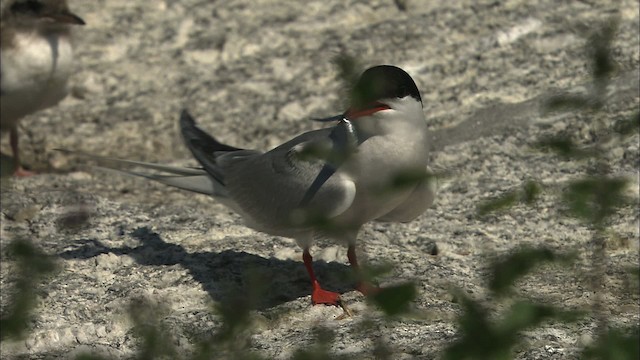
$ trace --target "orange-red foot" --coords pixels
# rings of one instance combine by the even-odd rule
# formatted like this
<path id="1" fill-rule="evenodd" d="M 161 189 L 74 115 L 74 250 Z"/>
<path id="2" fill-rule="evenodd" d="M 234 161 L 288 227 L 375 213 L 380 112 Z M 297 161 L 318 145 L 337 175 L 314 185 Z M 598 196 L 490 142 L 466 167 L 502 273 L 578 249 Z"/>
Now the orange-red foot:
<path id="1" fill-rule="evenodd" d="M 36 175 L 36 173 L 25 169 L 20 166 L 21 167 L 16 168 L 13 174 L 13 176 L 18 177 L 27 177 Z"/>
<path id="2" fill-rule="evenodd" d="M 340 308 L 344 311 L 343 314 L 337 317 L 336 320 L 341 320 L 345 318 L 353 316 L 353 312 L 342 301 L 339 294 L 335 292 L 328 291 L 321 288 L 317 282 L 313 283 L 312 300 L 313 305 L 322 304 L 331 306 L 335 306 Z"/>
<path id="3" fill-rule="evenodd" d="M 380 292 L 381 288 L 370 283 L 366 282 L 361 282 L 356 285 L 356 290 L 363 294 L 365 296 L 372 296 Z"/>
<path id="4" fill-rule="evenodd" d="M 342 304 L 339 293 L 329 291 L 322 289 L 318 283 L 313 283 L 313 289 L 311 299 L 314 305 L 320 304 L 329 305 L 340 307 L 342 307 Z"/>

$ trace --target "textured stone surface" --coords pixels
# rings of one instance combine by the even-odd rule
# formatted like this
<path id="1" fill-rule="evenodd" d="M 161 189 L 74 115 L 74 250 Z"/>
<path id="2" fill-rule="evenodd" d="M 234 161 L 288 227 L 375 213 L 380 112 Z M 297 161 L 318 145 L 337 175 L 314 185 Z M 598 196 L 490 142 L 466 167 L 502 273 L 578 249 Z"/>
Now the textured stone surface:
<path id="1" fill-rule="evenodd" d="M 374 344 L 386 343 L 394 353 L 393 359 L 434 358 L 456 335 L 455 317 L 461 312 L 448 290 L 460 287 L 476 298 L 485 298 L 487 260 L 525 244 L 577 251 L 580 257 L 571 272 L 551 265 L 521 280 L 518 294 L 570 307 L 588 307 L 594 296 L 588 281 L 591 230 L 579 222 L 563 216 L 552 194 L 547 194 L 533 207 L 517 206 L 513 211 L 481 221 L 475 214 L 476 204 L 533 178 L 547 184 L 577 178 L 588 171 L 586 163 L 560 161 L 557 157 L 532 150 L 530 144 L 538 137 L 562 131 L 576 135 L 584 145 L 594 141 L 589 112 L 539 113 L 540 100 L 557 91 L 583 91 L 590 80 L 583 31 L 614 13 L 614 6 L 576 2 L 536 1 L 341 1 L 331 0 L 300 2 L 265 0 L 226 1 L 108 1 L 72 1 L 73 8 L 89 25 L 77 32 L 79 68 L 72 80 L 74 94 L 57 107 L 32 116 L 23 122 L 24 161 L 43 173 L 39 176 L 11 181 L 3 179 L 1 241 L 2 249 L 14 238 L 28 238 L 46 253 L 54 255 L 62 270 L 37 286 L 38 304 L 26 339 L 2 343 L 2 358 L 68 358 L 87 350 L 117 357 L 132 357 L 137 347 L 127 309 L 132 298 L 145 298 L 162 305 L 160 320 L 168 326 L 177 347 L 192 349 L 197 338 L 218 331 L 222 319 L 211 312 L 211 304 L 228 301 L 246 288 L 248 268 L 268 277 L 270 289 L 256 304 L 251 347 L 268 358 L 287 358 L 298 348 L 314 343 L 314 327 L 325 326 L 336 333 L 331 352 L 363 358 L 373 357 Z M 319 244 L 314 253 L 320 277 L 328 288 L 347 292 L 344 296 L 356 315 L 339 321 L 340 309 L 310 305 L 308 279 L 294 241 L 249 231 L 235 214 L 209 198 L 87 167 L 75 158 L 51 149 L 65 148 L 103 155 L 194 166 L 178 135 L 177 120 L 180 109 L 186 106 L 203 127 L 227 143 L 266 150 L 301 132 L 320 126 L 306 119 L 343 111 L 342 87 L 331 59 L 341 53 L 355 55 L 364 66 L 388 62 L 407 69 L 420 87 L 433 136 L 433 167 L 449 170 L 452 175 L 442 180 L 437 204 L 412 224 L 368 224 L 360 235 L 360 249 L 372 263 L 391 262 L 395 267 L 382 284 L 414 280 L 420 293 L 413 307 L 427 316 L 419 319 L 405 318 L 388 322 L 349 287 L 345 248 L 336 244 Z M 638 325 L 638 298 L 626 290 L 624 270 L 638 265 L 638 205 L 623 208 L 612 222 L 603 295 L 606 313 L 616 325 Z M 619 65 L 607 108 L 608 119 L 619 120 L 638 111 L 639 22 L 637 1 L 619 1 L 620 27 L 612 50 Z M 524 359 L 576 358 L 580 348 L 591 341 L 596 320 L 589 317 L 575 324 L 552 323 L 522 334 L 525 344 L 515 355 Z M 613 173 L 632 178 L 629 194 L 638 201 L 638 137 L 606 143 Z M 12 261 L 5 258 L 0 273 L 3 308 L 13 288 Z M 371 320 L 374 328 L 364 333 L 359 325 Z M 71 228 L 64 225 L 80 218 L 80 224 Z"/>

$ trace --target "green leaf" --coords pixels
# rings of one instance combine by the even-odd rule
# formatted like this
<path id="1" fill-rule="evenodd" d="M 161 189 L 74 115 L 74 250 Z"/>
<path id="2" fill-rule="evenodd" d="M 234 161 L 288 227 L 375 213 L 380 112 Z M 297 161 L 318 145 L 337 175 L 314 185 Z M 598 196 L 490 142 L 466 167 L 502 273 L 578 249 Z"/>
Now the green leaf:
<path id="1" fill-rule="evenodd" d="M 377 189 L 376 195 L 384 196 L 395 192 L 421 185 L 426 181 L 428 186 L 432 184 L 435 189 L 439 175 L 428 171 L 425 169 L 416 170 L 412 169 L 405 170 L 396 172 L 391 178 L 389 182 Z"/>
<path id="2" fill-rule="evenodd" d="M 491 267 L 491 278 L 489 284 L 489 289 L 499 296 L 506 294 L 511 286 L 520 278 L 530 272 L 535 267 L 544 262 L 561 261 L 565 262 L 573 257 L 565 255 L 556 255 L 551 249 L 543 248 L 523 248 L 501 259 L 494 262 Z"/>
<path id="3" fill-rule="evenodd" d="M 592 72 L 593 76 L 596 81 L 608 81 L 616 67 L 611 50 L 611 46 L 613 39 L 618 27 L 618 19 L 611 19 L 600 26 L 599 26 L 593 31 L 589 37 L 589 44 L 592 54 L 591 63 L 592 61 Z"/>
<path id="4" fill-rule="evenodd" d="M 637 134 L 640 130 L 640 111 L 632 117 L 631 118 L 620 120 L 615 123 L 613 127 L 614 132 L 624 137 L 630 135 Z"/>
<path id="5" fill-rule="evenodd" d="M 295 360 L 331 360 L 343 358 L 330 354 L 330 346 L 336 336 L 332 330 L 324 327 L 317 327 L 313 329 L 316 341 L 315 345 L 308 346 L 303 349 L 297 349 L 292 358 Z"/>
<path id="6" fill-rule="evenodd" d="M 417 292 L 414 283 L 406 283 L 408 284 L 403 284 L 391 286 L 384 288 L 370 297 L 371 301 L 375 304 L 387 315 L 393 316 L 409 311 L 409 304 L 417 297 Z"/>
<path id="7" fill-rule="evenodd" d="M 334 57 L 332 61 L 336 67 L 338 72 L 338 79 L 342 80 L 346 84 L 349 89 L 353 88 L 358 80 L 362 71 L 362 67 L 356 59 L 356 58 L 347 54 L 341 54 Z"/>
<path id="8" fill-rule="evenodd" d="M 29 241 L 22 239 L 17 239 L 8 245 L 7 249 L 9 256 L 15 258 L 17 265 L 17 280 L 15 286 L 15 293 L 11 298 L 7 307 L 0 317 L 0 341 L 10 338 L 20 338 L 26 331 L 31 314 L 31 310 L 35 307 L 37 297 L 34 290 L 39 282 L 47 275 L 58 269 L 57 266 L 50 256 L 41 251 Z"/>
<path id="9" fill-rule="evenodd" d="M 565 322 L 572 322 L 578 320 L 583 314 L 579 312 L 562 310 L 552 306 L 534 303 L 529 301 L 519 301 L 512 305 L 507 314 L 503 317 L 503 321 L 499 324 L 500 332 L 504 334 L 510 334 L 525 330 L 529 328 L 537 326 L 548 319 L 555 318 L 563 320 Z"/>
<path id="10" fill-rule="evenodd" d="M 456 291 L 455 297 L 459 299 L 463 312 L 458 321 L 460 328 L 460 338 L 451 343 L 445 350 L 444 354 L 444 358 L 449 360 L 472 359 L 509 359 L 510 349 L 513 344 L 513 337 L 500 339 L 495 331 L 489 317 L 489 312 L 477 302 L 469 298 L 462 291 Z"/>
<path id="11" fill-rule="evenodd" d="M 217 304 L 215 308 L 218 315 L 222 317 L 223 324 L 221 328 L 215 335 L 215 339 L 218 343 L 231 342 L 237 342 L 243 340 L 237 335 L 250 327 L 252 323 L 251 315 L 251 311 L 256 309 L 263 296 L 269 289 L 269 281 L 268 274 L 263 270 L 255 268 L 251 268 L 246 270 L 243 274 L 243 288 L 232 292 L 226 295 L 227 299 Z"/>
<path id="12" fill-rule="evenodd" d="M 622 178 L 612 178 L 604 176 L 593 176 L 578 180 L 569 184 L 567 191 L 563 195 L 563 199 L 574 217 L 581 218 L 593 224 L 600 225 L 608 217 L 614 214 L 618 208 L 627 202 L 625 197 L 623 191 L 628 181 Z"/>
<path id="13" fill-rule="evenodd" d="M 425 170 L 405 170 L 407 171 L 402 171 L 395 174 L 394 175 L 389 186 L 387 190 L 391 190 L 392 191 L 406 188 L 415 186 L 424 182 L 425 181 L 435 181 L 436 175 L 428 172 Z"/>
<path id="14" fill-rule="evenodd" d="M 362 279 L 358 279 L 367 282 L 375 282 L 377 278 L 386 274 L 390 273 L 393 269 L 393 264 L 389 263 L 374 264 L 376 265 L 368 264 L 362 266 L 361 271 Z"/>
<path id="15" fill-rule="evenodd" d="M 636 327 L 633 329 L 610 329 L 608 333 L 598 339 L 594 345 L 584 350 L 583 354 L 583 358 L 588 359 L 625 360 L 635 360 L 640 359 L 640 328 Z"/>
<path id="16" fill-rule="evenodd" d="M 541 193 L 542 189 L 540 185 L 536 182 L 531 180 L 525 183 L 523 187 L 523 192 L 521 198 L 522 201 L 528 205 L 532 205 L 537 199 Z"/>
<path id="17" fill-rule="evenodd" d="M 546 112 L 560 111 L 575 110 L 580 110 L 592 107 L 592 101 L 589 97 L 582 95 L 563 94 L 549 97 L 545 102 L 543 106 Z"/>
<path id="18" fill-rule="evenodd" d="M 553 136 L 537 141 L 533 146 L 543 151 L 550 151 L 554 152 L 566 160 L 572 160 L 570 159 L 579 160 L 597 155 L 597 153 L 583 149 L 581 149 L 567 136 Z"/>
<path id="19" fill-rule="evenodd" d="M 507 192 L 500 196 L 482 203 L 478 206 L 476 211 L 479 216 L 482 217 L 494 212 L 502 211 L 513 206 L 518 202 L 522 202 L 528 205 L 532 205 L 537 199 L 542 191 L 542 187 L 536 182 L 532 180 L 525 182 L 521 189 L 511 191 Z"/>
<path id="20" fill-rule="evenodd" d="M 516 204 L 518 199 L 518 191 L 511 191 L 504 194 L 499 197 L 486 201 L 477 206 L 477 212 L 479 216 L 484 216 L 490 213 L 504 210 Z"/>
<path id="21" fill-rule="evenodd" d="M 453 360 L 468 359 L 484 359 L 488 360 L 512 358 L 512 349 L 520 339 L 519 332 L 535 326 L 548 319 L 555 318 L 565 321 L 575 321 L 583 314 L 572 311 L 566 311 L 549 306 L 537 304 L 527 301 L 520 301 L 515 303 L 499 321 L 491 321 L 488 311 L 477 302 L 469 298 L 462 292 L 457 292 L 456 296 L 460 299 L 460 303 L 464 312 L 458 320 L 460 327 L 460 337 L 448 346 L 444 354 L 444 358 Z"/>
<path id="22" fill-rule="evenodd" d="M 56 269 L 55 263 L 50 256 L 39 250 L 31 242 L 20 239 L 11 243 L 8 248 L 10 254 L 16 257 L 20 264 L 25 266 L 24 270 L 35 275 L 43 275 L 52 272 Z"/>
<path id="23" fill-rule="evenodd" d="M 482 337 L 491 337 L 491 325 L 489 321 L 489 314 L 487 310 L 482 307 L 479 303 L 474 301 L 466 296 L 461 292 L 457 292 L 456 297 L 460 303 L 464 311 L 463 315 L 460 317 L 459 322 L 461 329 L 465 334 Z"/>
<path id="24" fill-rule="evenodd" d="M 174 346 L 168 330 L 160 320 L 160 314 L 168 310 L 159 305 L 154 304 L 143 298 L 138 298 L 131 301 L 129 308 L 129 315 L 134 324 L 133 332 L 140 344 L 136 358 L 142 360 L 150 360 L 160 358 L 164 356 L 169 358 L 178 359 L 178 352 Z"/>

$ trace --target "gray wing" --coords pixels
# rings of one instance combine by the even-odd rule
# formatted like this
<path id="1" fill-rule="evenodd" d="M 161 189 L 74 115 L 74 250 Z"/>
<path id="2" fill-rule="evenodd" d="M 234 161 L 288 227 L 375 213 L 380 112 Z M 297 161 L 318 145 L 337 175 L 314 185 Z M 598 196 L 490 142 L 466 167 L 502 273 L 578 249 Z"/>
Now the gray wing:
<path id="1" fill-rule="evenodd" d="M 344 129 L 329 128 L 305 133 L 266 153 L 238 148 L 221 143 L 200 129 L 188 112 L 183 111 L 180 120 L 182 134 L 186 144 L 207 173 L 218 183 L 222 184 L 235 210 L 245 217 L 250 226 L 269 233 L 290 236 L 285 231 L 303 223 L 310 217 L 324 219 L 336 216 L 350 207 L 355 195 L 355 184 L 342 174 L 333 174 L 342 160 L 334 161 L 332 171 L 322 173 L 329 159 L 344 150 L 348 136 L 337 136 L 336 132 Z M 314 152 L 324 153 L 328 156 L 323 156 Z"/>
<path id="2" fill-rule="evenodd" d="M 337 216 L 349 208 L 355 196 L 356 189 L 353 181 L 339 172 L 334 173 L 315 191 L 315 195 L 304 205 L 303 200 L 327 162 L 321 157 L 309 157 L 309 149 L 331 152 L 334 145 L 329 136 L 333 129 L 324 129 L 303 134 L 266 153 L 248 152 L 242 156 L 238 152 L 222 155 L 216 159 L 218 165 L 224 172 L 226 188 L 231 199 L 248 215 L 257 223 L 275 233 L 278 229 L 300 225 L 310 219 L 324 220 Z"/>

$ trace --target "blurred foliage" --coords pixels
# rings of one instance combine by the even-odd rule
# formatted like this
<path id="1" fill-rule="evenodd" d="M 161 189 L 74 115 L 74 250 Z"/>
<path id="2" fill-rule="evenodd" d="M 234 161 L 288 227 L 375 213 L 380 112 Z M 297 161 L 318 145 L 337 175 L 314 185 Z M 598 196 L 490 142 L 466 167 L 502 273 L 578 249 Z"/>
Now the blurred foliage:
<path id="1" fill-rule="evenodd" d="M 262 356 L 251 350 L 250 336 L 254 326 L 251 315 L 259 301 L 268 289 L 269 282 L 265 275 L 256 270 L 250 269 L 245 272 L 243 279 L 245 286 L 234 293 L 229 294 L 226 300 L 215 304 L 212 312 L 220 318 L 220 326 L 214 333 L 195 340 L 194 350 L 189 352 L 176 346 L 178 342 L 173 331 L 161 320 L 161 316 L 170 312 L 163 304 L 143 298 L 135 299 L 129 305 L 129 317 L 133 322 L 132 333 L 139 342 L 138 350 L 134 358 L 139 360 L 158 359 L 167 359 L 212 360 L 222 359 L 245 360 L 263 360 Z M 109 359 L 95 354 L 84 353 L 77 356 L 74 360 L 104 360 Z"/>
<path id="2" fill-rule="evenodd" d="M 585 95 L 573 94 L 561 94 L 559 95 L 551 96 L 548 100 L 547 98 L 545 109 L 548 111 L 566 111 L 579 109 L 592 108 L 597 107 L 597 104 L 594 104 L 591 98 Z"/>
<path id="3" fill-rule="evenodd" d="M 491 266 L 492 270 L 489 283 L 489 288 L 495 295 L 500 296 L 508 294 L 508 290 L 513 286 L 518 279 L 529 273 L 542 263 L 555 262 L 568 263 L 575 259 L 575 255 L 560 255 L 547 248 L 531 248 L 525 247 L 501 259 L 494 262 Z"/>
<path id="4" fill-rule="evenodd" d="M 600 291 L 606 267 L 604 230 L 608 220 L 623 206 L 631 204 L 624 191 L 629 182 L 626 178 L 610 176 L 603 144 L 611 139 L 606 133 L 622 138 L 638 133 L 640 126 L 640 112 L 629 119 L 623 119 L 616 122 L 605 120 L 605 131 L 592 144 L 579 146 L 567 135 L 558 135 L 545 138 L 534 143 L 534 147 L 543 151 L 552 151 L 565 160 L 576 161 L 587 160 L 594 164 L 592 173 L 562 185 L 563 190 L 559 200 L 569 210 L 568 215 L 582 220 L 593 227 L 593 245 L 592 266 L 595 271 L 592 283 L 594 288 L 593 313 L 600 336 L 595 345 L 588 348 L 582 354 L 584 358 L 611 359 L 639 359 L 639 326 L 629 329 L 609 329 L 603 332 L 608 325 L 602 313 L 602 303 Z M 460 319 L 461 338 L 452 344 L 445 353 L 447 359 L 512 359 L 511 350 L 518 341 L 516 334 L 520 331 L 540 324 L 543 320 L 552 318 L 566 322 L 578 320 L 580 312 L 564 310 L 526 300 L 516 302 L 497 324 L 490 322 L 488 312 L 477 303 L 459 294 L 464 312 Z M 592 125 L 597 129 L 596 121 L 608 118 L 605 114 L 598 115 L 596 111 L 603 109 L 606 102 L 608 84 L 616 66 L 611 54 L 611 46 L 617 27 L 617 18 L 593 29 L 588 37 L 588 45 L 593 86 L 587 95 L 561 95 L 552 97 L 545 103 L 547 111 L 568 110 L 591 110 Z M 538 249 L 524 248 L 507 257 L 492 264 L 489 287 L 496 296 L 504 296 L 517 279 L 529 273 L 542 262 L 559 262 L 570 264 L 576 255 L 560 255 L 549 249 Z M 530 180 L 520 189 L 508 192 L 478 206 L 477 213 L 482 217 L 493 212 L 506 210 L 520 202 L 531 203 L 547 187 Z"/>
<path id="5" fill-rule="evenodd" d="M 545 107 L 547 111 L 588 110 L 595 110 L 599 109 L 604 105 L 607 96 L 606 91 L 612 75 L 616 71 L 617 67 L 612 56 L 611 48 L 613 40 L 618 28 L 619 19 L 615 17 L 597 26 L 593 27 L 587 36 L 588 38 L 586 48 L 589 54 L 589 65 L 592 76 L 592 88 L 590 92 L 584 95 L 568 94 L 563 94 L 550 97 L 547 102 Z"/>
<path id="6" fill-rule="evenodd" d="M 354 280 L 361 281 L 373 284 L 378 284 L 378 278 L 385 275 L 390 273 L 394 268 L 393 264 L 386 262 L 382 262 L 377 264 L 366 264 L 362 265 L 361 269 L 358 274 L 360 278 Z"/>
<path id="7" fill-rule="evenodd" d="M 243 275 L 243 287 L 229 294 L 225 300 L 215 304 L 214 313 L 222 320 L 219 328 L 214 334 L 199 341 L 198 349 L 192 358 L 197 360 L 212 359 L 225 359 L 256 360 L 263 359 L 259 354 L 251 350 L 251 333 L 256 329 L 252 317 L 251 312 L 255 310 L 263 296 L 269 291 L 269 280 L 266 274 L 256 269 L 247 269 Z"/>
<path id="8" fill-rule="evenodd" d="M 610 329 L 609 332 L 597 339 L 596 343 L 583 351 L 582 359 L 622 360 L 635 360 L 640 359 L 640 327 L 625 329 Z"/>
<path id="9" fill-rule="evenodd" d="M 539 304 L 529 301 L 519 301 L 514 303 L 499 320 L 495 321 L 491 319 L 490 311 L 486 309 L 478 302 L 470 299 L 463 292 L 459 292 L 455 295 L 461 305 L 464 312 L 458 321 L 461 337 L 450 344 L 445 350 L 444 359 L 458 360 L 463 359 L 477 359 L 496 360 L 512 358 L 512 348 L 521 340 L 519 332 L 539 325 L 545 321 L 553 319 L 566 322 L 579 320 L 581 313 L 573 311 L 568 311 L 548 305 Z"/>
<path id="10" fill-rule="evenodd" d="M 496 315 L 492 310 L 458 290 L 455 295 L 463 311 L 458 320 L 459 334 L 443 353 L 445 359 L 511 359 L 513 350 L 521 340 L 520 332 L 539 326 L 546 321 L 574 322 L 585 314 L 579 311 L 565 309 L 524 299 L 507 299 L 517 281 L 544 263 L 570 263 L 576 255 L 559 254 L 547 248 L 523 248 L 491 263 L 488 286 L 495 298 L 491 305 L 499 305 L 498 300 L 510 300 L 509 305 Z M 129 307 L 129 315 L 134 325 L 132 331 L 139 343 L 136 359 L 263 359 L 251 350 L 251 333 L 256 327 L 251 315 L 263 294 L 268 291 L 269 279 L 259 272 L 250 271 L 245 274 L 245 286 L 216 305 L 214 311 L 221 324 L 213 334 L 196 341 L 195 352 L 186 356 L 175 347 L 174 333 L 159 317 L 166 309 L 145 299 L 134 300 Z M 18 271 L 15 294 L 8 309 L 0 318 L 1 340 L 24 335 L 36 297 L 34 290 L 41 279 L 55 269 L 53 261 L 27 241 L 18 239 L 8 247 L 9 256 L 15 258 Z M 622 206 L 629 203 L 623 193 L 627 179 L 612 177 L 603 172 L 569 182 L 560 200 L 573 216 L 600 227 Z M 565 110 L 596 111 L 602 109 L 606 99 L 607 86 L 616 67 L 611 55 L 611 44 L 618 26 L 616 18 L 597 28 L 589 35 L 588 46 L 591 57 L 590 67 L 594 85 L 587 95 L 565 94 L 548 98 L 546 109 L 550 111 Z M 636 359 L 640 358 L 638 327 L 627 329 L 610 329 L 581 354 L 588 359 Z M 407 312 L 418 293 L 413 282 L 384 288 L 367 299 L 390 317 Z M 521 187 L 479 205 L 476 212 L 482 216 L 499 211 L 504 211 L 517 204 L 533 205 L 546 187 L 532 180 L 524 183 Z M 599 143 L 581 147 L 568 136 L 555 136 L 539 140 L 534 146 L 542 150 L 551 151 L 568 160 L 603 161 Z M 329 329 L 318 327 L 314 329 L 315 343 L 310 345 L 300 344 L 292 357 L 296 360 L 345 359 L 330 352 L 336 335 Z M 345 55 L 334 58 L 339 78 L 351 90 L 360 75 L 361 66 L 355 58 Z M 394 190 L 413 185 L 426 179 L 439 178 L 438 174 L 411 171 L 397 175 L 389 186 Z M 621 137 L 637 134 L 640 128 L 640 113 L 631 118 L 620 120 L 610 127 L 612 133 Z M 306 214 L 303 220 L 315 226 L 324 226 L 330 231 L 350 231 L 354 229 L 338 228 L 328 219 Z M 85 225 L 89 218 L 84 212 L 60 218 L 60 228 Z M 389 265 L 366 268 L 362 280 L 369 282 L 392 269 Z M 375 357 L 382 359 L 393 359 L 392 349 L 382 341 L 373 342 Z M 303 158 L 328 158 L 335 155 L 322 148 L 308 148 L 298 154 Z M 81 354 L 75 360 L 106 359 L 98 355 Z M 371 336 L 375 327 L 368 323 L 363 329 Z M 405 9 L 404 1 L 396 1 L 398 8 Z"/>
<path id="11" fill-rule="evenodd" d="M 250 312 L 256 308 L 260 300 L 270 289 L 270 285 L 268 275 L 258 269 L 247 269 L 244 273 L 243 280 L 244 286 L 236 292 L 229 295 L 229 300 L 219 303 L 216 307 L 216 312 L 221 315 L 225 324 L 216 336 L 219 341 L 227 341 L 236 338 L 240 332 L 248 328 L 251 322 Z"/>
<path id="12" fill-rule="evenodd" d="M 596 96 L 601 100 L 605 100 L 606 94 L 606 88 L 617 66 L 612 56 L 611 47 L 616 33 L 618 29 L 619 21 L 619 17 L 613 17 L 598 26 L 593 27 L 591 32 L 588 37 L 587 48 L 589 51 L 590 65 L 594 83 L 596 87 Z"/>
<path id="13" fill-rule="evenodd" d="M 12 295 L 8 306 L 4 309 L 0 319 L 0 342 L 10 338 L 21 338 L 28 329 L 31 316 L 31 312 L 36 305 L 37 298 L 36 291 L 37 285 L 47 276 L 52 274 L 58 268 L 51 257 L 44 253 L 36 247 L 30 241 L 23 239 L 18 239 L 8 244 L 6 258 L 2 260 L 4 262 L 10 259 L 15 261 L 16 271 L 15 289 Z M 3 289 L 3 292 L 8 290 Z"/>
<path id="14" fill-rule="evenodd" d="M 348 94 L 357 82 L 364 68 L 355 57 L 350 55 L 346 53 L 342 53 L 334 57 L 332 61 L 334 65 L 337 70 L 337 79 L 343 83 Z"/>
<path id="15" fill-rule="evenodd" d="M 410 304 L 414 301 L 417 296 L 417 290 L 415 284 L 411 282 L 386 286 L 382 288 L 378 288 L 378 278 L 389 273 L 393 270 L 394 266 L 388 263 L 374 265 L 368 264 L 363 266 L 357 274 L 360 278 L 354 280 L 373 287 L 373 292 L 367 296 L 368 302 L 375 305 L 387 316 L 393 316 L 405 313 L 410 312 Z"/>
<path id="16" fill-rule="evenodd" d="M 335 338 L 333 331 L 325 327 L 315 327 L 313 331 L 315 339 L 315 344 L 308 346 L 300 346 L 294 353 L 292 359 L 295 360 L 328 360 L 349 359 L 345 356 L 337 356 L 330 351 L 330 347 Z"/>
<path id="17" fill-rule="evenodd" d="M 85 209 L 80 208 L 74 211 L 69 211 L 59 217 L 56 222 L 56 226 L 59 231 L 78 232 L 82 230 L 87 229 L 89 226 L 92 215 L 90 212 Z"/>
<path id="18" fill-rule="evenodd" d="M 448 346 L 444 354 L 445 359 L 512 359 L 512 349 L 520 339 L 520 332 L 539 325 L 545 321 L 554 319 L 560 321 L 568 322 L 578 320 L 582 313 L 575 311 L 570 311 L 544 304 L 539 304 L 529 300 L 516 300 L 504 313 L 499 320 L 493 320 L 489 310 L 483 307 L 480 302 L 472 300 L 461 291 L 456 291 L 455 296 L 464 311 L 458 321 L 461 333 L 461 337 Z M 544 248 L 537 249 L 531 248 L 523 248 L 494 262 L 490 267 L 491 271 L 489 287 L 496 297 L 503 297 L 510 294 L 509 290 L 519 278 L 531 272 L 536 266 L 546 262 L 560 262 L 565 263 L 572 259 L 573 255 L 557 255 L 552 250 Z"/>
<path id="19" fill-rule="evenodd" d="M 381 190 L 380 193 L 383 194 L 400 190 L 403 190 L 417 186 L 424 182 L 433 183 L 437 182 L 437 178 L 442 178 L 448 175 L 448 173 L 437 173 L 424 169 L 416 170 L 415 168 L 398 172 L 392 177 L 390 184 L 386 188 Z"/>
<path id="20" fill-rule="evenodd" d="M 623 178 L 615 178 L 607 176 L 589 176 L 578 180 L 570 182 L 567 187 L 567 191 L 563 194 L 563 201 L 569 208 L 572 215 L 577 218 L 580 218 L 598 227 L 602 225 L 605 220 L 614 214 L 622 206 L 630 203 L 623 193 L 628 181 Z"/>
<path id="21" fill-rule="evenodd" d="M 609 139 L 601 136 L 594 144 L 579 146 L 567 135 L 555 135 L 538 140 L 533 146 L 544 151 L 552 151 L 566 160 L 589 160 L 595 162 L 596 173 L 567 183 L 560 200 L 569 210 L 571 216 L 584 220 L 599 227 L 622 206 L 627 205 L 631 202 L 623 193 L 629 181 L 625 178 L 613 177 L 607 174 L 608 167 L 604 158 L 605 152 L 602 148 L 602 142 Z M 587 48 L 590 55 L 590 65 L 593 82 L 592 91 L 581 99 L 572 95 L 565 97 L 554 97 L 546 105 L 547 110 L 557 110 L 560 104 L 572 104 L 569 108 L 582 110 L 590 108 L 590 104 L 598 103 L 597 110 L 605 103 L 607 87 L 616 66 L 611 54 L 611 44 L 618 26 L 618 19 L 614 18 L 598 26 L 593 28 L 588 36 Z M 477 212 L 481 217 L 493 212 L 506 210 L 519 202 L 531 204 L 545 187 L 534 181 L 528 181 L 520 190 L 510 191 L 499 197 L 489 200 L 478 206 Z M 625 137 L 638 132 L 640 128 L 640 112 L 629 119 L 623 119 L 609 125 L 609 132 L 620 137 Z"/>
<path id="22" fill-rule="evenodd" d="M 637 135 L 640 131 L 640 112 L 627 119 L 622 119 L 614 123 L 613 127 L 613 131 L 622 137 L 626 137 L 632 135 Z"/>
<path id="23" fill-rule="evenodd" d="M 518 203 L 523 203 L 528 205 L 532 205 L 535 202 L 542 190 L 542 185 L 532 180 L 527 182 L 519 189 L 512 191 L 505 192 L 503 195 L 479 204 L 476 210 L 479 216 L 483 217 L 495 212 L 507 210 Z"/>
<path id="24" fill-rule="evenodd" d="M 417 296 L 417 292 L 415 284 L 411 283 L 404 283 L 406 284 L 392 285 L 382 288 L 367 298 L 387 315 L 392 316 L 407 312 L 410 310 L 409 306 Z"/>
<path id="25" fill-rule="evenodd" d="M 160 320 L 160 314 L 168 312 L 161 305 L 155 304 L 148 300 L 140 298 L 132 300 L 129 306 L 128 313 L 134 324 L 132 332 L 139 342 L 138 353 L 135 359 L 142 360 L 148 360 L 165 358 L 174 359 L 178 357 L 178 352 L 174 346 L 174 342 L 170 335 L 170 331 Z"/>
<path id="26" fill-rule="evenodd" d="M 599 155 L 591 149 L 586 148 L 582 148 L 575 144 L 573 140 L 566 136 L 556 136 L 544 138 L 535 143 L 534 142 L 534 147 L 544 151 L 549 151 L 555 153 L 565 160 L 578 160 L 591 158 Z"/>
<path id="27" fill-rule="evenodd" d="M 507 210 L 513 206 L 518 202 L 519 196 L 518 197 L 519 191 L 508 191 L 499 197 L 486 201 L 477 206 L 477 212 L 480 216 L 484 216 L 498 211 Z"/>

